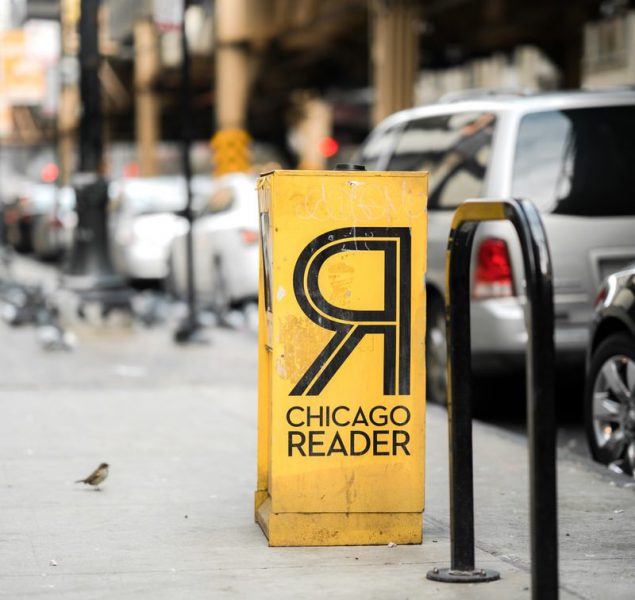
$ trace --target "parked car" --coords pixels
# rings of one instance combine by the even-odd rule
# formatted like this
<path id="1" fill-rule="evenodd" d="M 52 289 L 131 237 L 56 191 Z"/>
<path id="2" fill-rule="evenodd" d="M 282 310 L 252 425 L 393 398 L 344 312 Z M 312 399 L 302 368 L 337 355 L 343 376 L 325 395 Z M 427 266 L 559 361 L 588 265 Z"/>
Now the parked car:
<path id="1" fill-rule="evenodd" d="M 31 246 L 36 256 L 42 259 L 52 259 L 57 258 L 70 250 L 77 219 L 75 209 L 76 203 L 75 190 L 69 186 L 58 188 L 53 185 L 45 187 L 40 185 L 40 193 L 50 196 L 47 200 L 47 208 L 40 214 L 33 216 L 31 227 Z"/>
<path id="2" fill-rule="evenodd" d="M 23 251 L 30 251 L 30 220 L 31 212 L 28 206 L 32 186 L 38 183 L 54 183 L 59 175 L 59 168 L 55 161 L 55 148 L 49 144 L 27 145 L 14 145 L 8 144 L 2 146 L 0 164 L 0 208 L 3 212 L 2 225 L 2 243 L 8 243 Z"/>
<path id="3" fill-rule="evenodd" d="M 31 242 L 30 225 L 31 217 L 28 197 L 23 191 L 32 184 L 22 184 L 22 192 L 4 204 L 3 209 L 3 226 L 4 242 L 20 252 L 27 252 L 31 250 Z"/>
<path id="4" fill-rule="evenodd" d="M 611 275 L 605 280 L 597 296 L 587 358 L 587 371 L 585 395 L 585 422 L 587 437 L 592 456 L 596 461 L 612 466 L 614 470 L 635 476 L 635 264 L 627 269 Z"/>
<path id="5" fill-rule="evenodd" d="M 257 298 L 259 265 L 258 259 L 259 217 L 255 177 L 247 174 L 235 173 L 224 177 L 218 181 L 199 217 L 195 220 L 192 231 L 194 251 L 195 283 L 200 305 L 210 308 L 221 316 L 231 307 Z M 187 294 L 187 229 L 176 235 L 173 242 L 170 264 L 169 287 L 178 297 L 185 298 Z"/>
<path id="6" fill-rule="evenodd" d="M 33 242 L 36 235 L 38 236 L 38 242 L 42 242 L 42 223 L 50 224 L 59 220 L 58 210 L 66 217 L 69 211 L 64 208 L 71 204 L 74 208 L 74 194 L 70 188 L 60 188 L 54 183 L 25 182 L 21 184 L 20 192 L 13 202 L 8 203 L 4 208 L 4 221 L 6 237 L 6 241 L 17 250 L 23 252 L 29 252 L 35 249 Z M 73 200 L 69 199 L 72 193 Z M 43 250 L 42 244 L 38 247 Z"/>
<path id="7" fill-rule="evenodd" d="M 182 213 L 186 206 L 185 180 L 178 176 L 164 177 L 136 178 L 117 180 L 111 184 L 109 192 L 111 198 L 109 226 L 111 234 L 111 252 L 115 268 L 125 277 L 137 280 L 162 280 L 167 276 L 169 252 L 174 235 L 188 227 Z M 197 199 L 207 194 L 213 184 L 210 176 L 195 176 L 191 183 L 193 202 L 196 206 Z"/>
<path id="8" fill-rule="evenodd" d="M 635 91 L 619 91 L 558 93 L 527 95 L 484 95 L 410 109 L 390 116 L 373 131 L 361 149 L 357 160 L 372 170 L 425 170 L 429 172 L 427 306 L 427 369 L 428 399 L 440 402 L 445 400 L 446 351 L 444 322 L 445 255 L 453 210 L 466 198 L 511 197 L 531 199 L 542 213 L 552 256 L 554 276 L 557 358 L 560 364 L 583 361 L 595 292 L 603 277 L 635 260 L 635 204 L 631 201 L 635 182 Z M 521 250 L 511 223 L 492 222 L 479 225 L 475 236 L 471 270 L 471 310 L 473 367 L 479 373 L 508 371 L 523 365 L 526 348 L 524 277 Z"/>
<path id="9" fill-rule="evenodd" d="M 59 169 L 55 161 L 56 151 L 54 147 L 48 144 L 24 145 L 3 144 L 0 153 L 0 196 L 0 204 L 7 205 L 15 202 L 25 185 L 36 181 L 51 182 L 58 178 Z"/>

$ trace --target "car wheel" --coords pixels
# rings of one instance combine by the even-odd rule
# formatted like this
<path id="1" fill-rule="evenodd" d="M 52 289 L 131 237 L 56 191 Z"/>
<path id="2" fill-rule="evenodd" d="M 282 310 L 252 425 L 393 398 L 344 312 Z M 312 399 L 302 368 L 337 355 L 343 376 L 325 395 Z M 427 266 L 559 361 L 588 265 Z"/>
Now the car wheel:
<path id="1" fill-rule="evenodd" d="M 22 253 L 28 253 L 32 251 L 31 238 L 31 225 L 21 220 L 18 227 L 19 231 L 19 242 L 15 249 Z"/>
<path id="2" fill-rule="evenodd" d="M 428 295 L 426 315 L 426 375 L 427 399 L 432 403 L 447 405 L 447 352 L 445 318 L 445 309 L 443 301 L 437 295 Z"/>
<path id="3" fill-rule="evenodd" d="M 601 343 L 593 354 L 586 383 L 585 400 L 585 423 L 590 450 L 595 460 L 613 467 L 613 470 L 631 474 L 635 474 L 635 393 L 635 340 L 627 334 L 619 333 L 610 336 Z"/>
<path id="4" fill-rule="evenodd" d="M 212 268 L 212 287 L 211 308 L 222 324 L 230 308 L 230 302 L 229 291 L 223 273 L 223 268 L 222 261 L 219 257 L 215 257 Z"/>

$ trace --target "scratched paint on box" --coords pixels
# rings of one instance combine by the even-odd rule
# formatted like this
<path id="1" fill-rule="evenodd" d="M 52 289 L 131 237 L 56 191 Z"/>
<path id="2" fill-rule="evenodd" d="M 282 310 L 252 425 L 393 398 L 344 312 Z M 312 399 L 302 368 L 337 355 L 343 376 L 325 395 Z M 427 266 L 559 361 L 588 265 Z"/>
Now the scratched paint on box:
<path id="1" fill-rule="evenodd" d="M 273 241 L 269 288 L 285 292 L 274 297 L 269 320 L 261 311 L 261 324 L 271 323 L 272 343 L 262 364 L 271 364 L 271 377 L 259 393 L 269 412 L 267 457 L 258 464 L 266 464 L 268 488 L 267 518 L 261 515 L 261 523 L 279 523 L 282 515 L 312 514 L 311 528 L 323 522 L 327 530 L 319 534 L 320 539 L 336 538 L 339 543 L 355 543 L 355 537 L 329 528 L 346 522 L 318 515 L 371 514 L 413 515 L 423 509 L 425 363 L 423 341 L 425 335 L 426 173 L 275 172 L 262 179 L 259 188 L 268 190 L 267 202 L 261 201 L 261 210 L 271 210 L 267 220 Z M 402 534 L 412 541 L 412 518 L 395 518 L 393 535 L 403 523 Z M 359 540 L 381 539 L 367 532 Z"/>

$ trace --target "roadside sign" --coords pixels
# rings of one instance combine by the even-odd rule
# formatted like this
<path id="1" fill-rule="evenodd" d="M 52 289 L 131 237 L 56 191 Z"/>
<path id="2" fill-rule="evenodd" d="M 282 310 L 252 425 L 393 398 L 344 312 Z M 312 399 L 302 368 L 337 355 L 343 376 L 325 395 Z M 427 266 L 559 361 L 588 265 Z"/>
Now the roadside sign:
<path id="1" fill-rule="evenodd" d="M 8 103 L 14 105 L 38 105 L 45 99 L 46 91 L 45 65 L 42 61 L 29 55 L 25 37 L 25 31 L 16 29 L 0 32 L 0 46 L 2 50 L 0 57 L 0 96 Z"/>
<path id="2" fill-rule="evenodd" d="M 23 29 L 24 33 L 24 52 L 26 57 L 40 62 L 46 65 L 56 64 L 60 59 L 61 45 L 61 27 L 58 21 L 38 19 L 33 19 L 26 22 Z"/>

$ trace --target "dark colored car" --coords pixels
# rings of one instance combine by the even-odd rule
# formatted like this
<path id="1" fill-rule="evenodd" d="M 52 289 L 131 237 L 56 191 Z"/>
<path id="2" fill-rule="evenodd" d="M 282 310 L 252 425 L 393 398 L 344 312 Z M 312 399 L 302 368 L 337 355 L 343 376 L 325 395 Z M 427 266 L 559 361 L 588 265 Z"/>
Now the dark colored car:
<path id="1" fill-rule="evenodd" d="M 2 213 L 2 237 L 3 243 L 7 243 L 23 251 L 29 251 L 31 247 L 31 217 L 34 213 L 30 199 L 32 187 L 38 183 L 52 183 L 58 178 L 59 169 L 55 161 L 55 149 L 49 145 L 22 146 L 14 145 L 3 145 L 0 149 L 0 209 Z"/>
<path id="2" fill-rule="evenodd" d="M 612 274 L 604 281 L 597 296 L 587 360 L 587 372 L 585 398 L 585 422 L 590 449 L 594 459 L 609 466 L 613 470 L 635 476 L 635 264 L 627 269 Z"/>
<path id="3" fill-rule="evenodd" d="M 6 242 L 20 252 L 30 252 L 36 250 L 39 256 L 42 250 L 42 257 L 49 257 L 57 253 L 48 251 L 44 249 L 42 226 L 50 221 L 58 218 L 57 212 L 63 211 L 68 206 L 70 199 L 66 197 L 72 195 L 72 201 L 71 211 L 74 207 L 74 193 L 71 188 L 64 188 L 60 189 L 53 183 L 39 183 L 27 182 L 22 187 L 21 192 L 14 202 L 5 205 L 3 214 L 6 238 Z"/>

